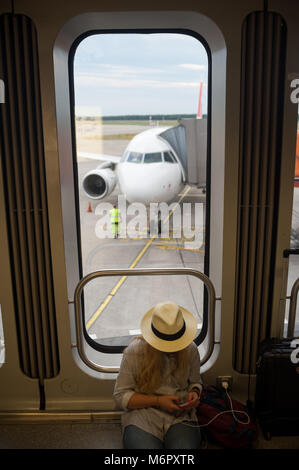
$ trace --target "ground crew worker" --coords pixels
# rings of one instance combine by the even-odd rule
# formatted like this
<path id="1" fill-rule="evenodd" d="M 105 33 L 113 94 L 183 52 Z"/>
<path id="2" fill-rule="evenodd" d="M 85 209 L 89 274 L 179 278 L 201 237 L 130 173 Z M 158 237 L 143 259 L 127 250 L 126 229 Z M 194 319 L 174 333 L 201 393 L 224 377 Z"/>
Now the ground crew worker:
<path id="1" fill-rule="evenodd" d="M 110 210 L 110 215 L 111 231 L 114 238 L 117 238 L 119 234 L 119 228 L 120 216 L 119 211 L 116 206 L 115 204 L 113 207 L 114 208 Z"/>

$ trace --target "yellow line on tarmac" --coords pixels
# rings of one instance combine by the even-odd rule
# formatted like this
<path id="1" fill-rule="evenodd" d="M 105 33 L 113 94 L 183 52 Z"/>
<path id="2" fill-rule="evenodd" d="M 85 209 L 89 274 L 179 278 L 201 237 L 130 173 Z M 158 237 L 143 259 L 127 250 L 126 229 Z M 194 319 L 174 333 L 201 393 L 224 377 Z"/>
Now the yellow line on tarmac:
<path id="1" fill-rule="evenodd" d="M 163 250 L 183 250 L 197 252 L 204 253 L 204 251 L 197 248 L 186 248 L 181 246 L 171 245 L 162 245 L 158 242 L 154 244 L 156 249 L 157 248 Z"/>
<path id="2" fill-rule="evenodd" d="M 174 207 L 170 212 L 165 218 L 162 223 L 164 224 L 168 220 L 182 200 L 187 194 L 190 191 L 191 187 L 187 185 L 186 189 L 185 190 L 181 196 L 179 200 L 175 205 Z"/>
<path id="3" fill-rule="evenodd" d="M 88 330 L 93 324 L 111 300 L 121 286 L 127 278 L 127 276 L 122 276 L 121 278 L 114 287 L 106 298 L 105 300 L 96 311 L 86 325 L 86 330 Z M 133 269 L 147 250 L 150 246 L 156 236 L 157 235 L 154 235 L 143 248 L 133 262 L 129 267 L 129 269 Z"/>
<path id="4" fill-rule="evenodd" d="M 86 325 L 87 332 L 89 329 L 97 319 L 112 299 L 113 297 L 124 282 L 128 276 L 123 276 L 117 283 L 111 291 L 104 301 L 92 316 Z M 129 269 L 133 269 L 140 260 L 141 258 L 148 249 L 156 237 L 156 233 L 147 243 L 143 248 L 129 267 Z M 187 186 L 186 189 L 174 207 L 162 222 L 164 225 L 169 218 L 175 210 L 182 200 L 190 190 L 192 188 L 189 186 Z"/>

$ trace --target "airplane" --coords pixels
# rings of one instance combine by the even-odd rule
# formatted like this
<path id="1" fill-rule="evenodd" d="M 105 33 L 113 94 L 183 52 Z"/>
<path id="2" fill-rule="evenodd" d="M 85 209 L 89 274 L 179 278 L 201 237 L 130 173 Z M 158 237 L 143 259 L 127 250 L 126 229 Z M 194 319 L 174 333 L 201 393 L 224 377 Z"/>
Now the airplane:
<path id="1" fill-rule="evenodd" d="M 170 127 L 162 126 L 146 130 L 136 135 L 129 143 L 122 157 L 82 152 L 78 152 L 78 156 L 105 161 L 95 169 L 90 171 L 84 176 L 82 184 L 85 194 L 92 199 L 101 199 L 108 196 L 114 189 L 118 180 L 121 192 L 126 198 L 128 202 L 139 202 L 147 205 L 152 202 L 171 202 L 180 191 L 186 180 L 184 169 L 177 154 L 167 141 L 160 135 Z"/>
<path id="2" fill-rule="evenodd" d="M 95 169 L 90 171 L 84 176 L 82 184 L 85 194 L 92 199 L 103 199 L 112 193 L 118 180 L 121 192 L 126 198 L 128 202 L 140 202 L 146 205 L 152 202 L 164 202 L 168 203 L 174 199 L 186 182 L 185 170 L 176 152 L 162 135 L 169 127 L 161 127 L 157 126 L 137 134 L 128 145 L 122 157 L 84 152 L 78 152 L 78 156 L 104 161 Z M 299 188 L 299 129 L 297 133 L 296 158 L 295 167 L 294 186 Z M 197 119 L 202 117 L 200 104 L 199 104 Z"/>
<path id="3" fill-rule="evenodd" d="M 121 157 L 83 152 L 78 152 L 78 156 L 103 161 L 96 169 L 90 171 L 84 176 L 82 184 L 85 194 L 92 199 L 102 199 L 111 194 L 118 181 L 121 192 L 129 203 L 138 202 L 148 205 L 152 203 L 171 202 L 179 193 L 186 182 L 186 173 L 179 156 L 162 134 L 171 127 L 163 126 L 157 126 L 144 131 L 138 134 L 132 139 Z M 197 119 L 202 119 L 202 102 L 203 82 L 200 82 Z"/>
<path id="4" fill-rule="evenodd" d="M 171 127 L 161 127 L 157 126 L 144 131 L 136 135 L 129 143 L 122 157 L 109 155 L 84 152 L 78 152 L 78 156 L 102 161 L 103 163 L 93 170 L 89 171 L 83 178 L 82 184 L 85 194 L 91 199 L 100 200 L 111 194 L 118 181 L 121 192 L 129 203 L 138 202 L 148 205 L 152 202 L 171 202 L 180 191 L 186 182 L 186 174 L 180 158 L 162 134 Z M 299 129 L 297 135 L 294 187 L 299 187 Z M 200 82 L 197 119 L 202 119 L 202 99 L 203 83 Z"/>

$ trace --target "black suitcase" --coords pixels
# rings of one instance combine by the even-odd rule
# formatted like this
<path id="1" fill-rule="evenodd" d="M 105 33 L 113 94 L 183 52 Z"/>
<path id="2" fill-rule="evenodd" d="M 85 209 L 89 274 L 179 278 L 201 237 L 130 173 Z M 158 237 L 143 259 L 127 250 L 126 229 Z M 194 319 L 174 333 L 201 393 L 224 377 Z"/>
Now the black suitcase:
<path id="1" fill-rule="evenodd" d="M 255 400 L 255 407 L 258 420 L 265 437 L 269 439 L 273 436 L 278 436 L 299 435 L 299 365 L 291 355 L 294 349 L 291 345 L 292 339 L 283 339 L 273 338 L 265 340 L 261 344 L 259 358 L 257 364 L 257 376 Z"/>

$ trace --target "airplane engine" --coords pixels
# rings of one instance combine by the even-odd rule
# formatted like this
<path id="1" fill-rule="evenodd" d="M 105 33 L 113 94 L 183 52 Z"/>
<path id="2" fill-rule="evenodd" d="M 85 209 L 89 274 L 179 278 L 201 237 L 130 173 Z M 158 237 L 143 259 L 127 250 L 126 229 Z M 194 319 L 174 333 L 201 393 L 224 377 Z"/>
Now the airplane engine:
<path id="1" fill-rule="evenodd" d="M 89 198 L 94 199 L 101 199 L 109 195 L 114 189 L 116 185 L 117 180 L 116 176 L 114 172 L 111 168 L 103 168 L 103 164 L 101 166 L 95 169 L 88 172 L 84 177 L 82 183 L 83 189 L 85 193 Z"/>

